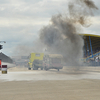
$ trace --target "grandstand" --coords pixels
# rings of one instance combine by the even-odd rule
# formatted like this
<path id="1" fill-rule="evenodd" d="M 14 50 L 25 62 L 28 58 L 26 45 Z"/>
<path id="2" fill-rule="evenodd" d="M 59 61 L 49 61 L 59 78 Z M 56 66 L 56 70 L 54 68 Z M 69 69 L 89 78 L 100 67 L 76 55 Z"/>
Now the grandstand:
<path id="1" fill-rule="evenodd" d="M 89 62 L 89 64 L 95 66 L 93 65 L 98 65 L 99 67 L 100 63 L 100 35 L 90 34 L 83 34 L 84 44 L 84 60 L 87 62 Z"/>

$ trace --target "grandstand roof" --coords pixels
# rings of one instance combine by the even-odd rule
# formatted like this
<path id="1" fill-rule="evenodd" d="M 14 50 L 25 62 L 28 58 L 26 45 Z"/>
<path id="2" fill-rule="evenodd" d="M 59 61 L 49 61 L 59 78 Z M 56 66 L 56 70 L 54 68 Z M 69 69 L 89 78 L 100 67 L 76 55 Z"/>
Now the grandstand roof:
<path id="1" fill-rule="evenodd" d="M 78 35 L 87 36 L 96 37 L 100 37 L 100 34 L 80 34 Z"/>
<path id="2" fill-rule="evenodd" d="M 98 34 L 80 34 L 78 35 L 82 35 L 84 40 L 84 47 L 86 51 L 86 53 L 88 49 L 90 53 L 91 52 L 90 41 L 91 39 L 91 44 L 93 52 L 93 54 L 99 51 L 100 51 L 100 35 Z M 89 38 L 90 36 L 90 40 Z"/>

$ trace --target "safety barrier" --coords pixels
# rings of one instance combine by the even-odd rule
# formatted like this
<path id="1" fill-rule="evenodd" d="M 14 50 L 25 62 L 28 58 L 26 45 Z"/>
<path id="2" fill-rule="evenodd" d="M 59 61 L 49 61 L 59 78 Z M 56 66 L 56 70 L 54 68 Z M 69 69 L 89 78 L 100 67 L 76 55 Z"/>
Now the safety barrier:
<path id="1" fill-rule="evenodd" d="M 0 70 L 2 70 L 2 74 L 7 74 L 7 65 L 2 65 L 2 69 Z"/>

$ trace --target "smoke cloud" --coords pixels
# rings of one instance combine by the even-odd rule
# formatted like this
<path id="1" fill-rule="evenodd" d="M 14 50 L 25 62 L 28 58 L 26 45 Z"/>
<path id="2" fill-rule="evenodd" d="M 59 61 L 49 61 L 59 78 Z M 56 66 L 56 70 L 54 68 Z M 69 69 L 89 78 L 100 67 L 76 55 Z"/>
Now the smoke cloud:
<path id="1" fill-rule="evenodd" d="M 82 37 L 76 33 L 80 33 L 82 29 L 82 27 L 89 27 L 91 24 L 90 17 L 93 16 L 93 11 L 98 9 L 94 3 L 93 1 L 89 0 L 76 0 L 74 1 L 69 3 L 68 8 L 69 6 L 69 14 L 66 16 L 62 14 L 60 14 L 52 16 L 51 21 L 50 19 L 50 24 L 44 27 L 40 30 L 40 38 L 41 42 L 45 45 L 49 53 L 55 53 L 62 54 L 64 58 L 64 63 L 65 61 L 67 65 L 76 66 L 77 66 L 81 65 L 81 61 L 79 61 L 83 56 L 83 51 L 84 41 Z"/>

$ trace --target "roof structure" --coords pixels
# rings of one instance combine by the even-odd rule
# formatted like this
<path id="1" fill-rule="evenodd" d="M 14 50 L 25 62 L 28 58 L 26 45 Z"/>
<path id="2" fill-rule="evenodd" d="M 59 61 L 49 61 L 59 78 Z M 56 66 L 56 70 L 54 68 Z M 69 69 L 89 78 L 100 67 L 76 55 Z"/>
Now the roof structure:
<path id="1" fill-rule="evenodd" d="M 100 37 L 100 34 L 80 34 L 78 35 L 87 36 L 96 37 Z"/>
<path id="2" fill-rule="evenodd" d="M 98 34 L 80 34 L 78 35 L 82 35 L 84 40 L 84 57 L 87 57 L 92 58 L 98 55 L 99 55 L 100 49 L 100 35 Z"/>
<path id="3" fill-rule="evenodd" d="M 92 48 L 93 50 L 99 47 L 100 47 L 100 37 L 94 37 L 92 36 L 90 37 L 91 41 Z M 88 41 L 88 45 L 90 45 L 90 43 L 89 36 L 85 36 L 87 37 L 83 40 L 86 40 L 84 41 L 85 43 L 85 47 Z M 89 47 L 90 49 L 90 46 Z"/>
<path id="4" fill-rule="evenodd" d="M 11 63 L 13 63 L 13 60 L 9 57 L 1 52 L 0 54 L 0 58 L 2 62 Z"/>

